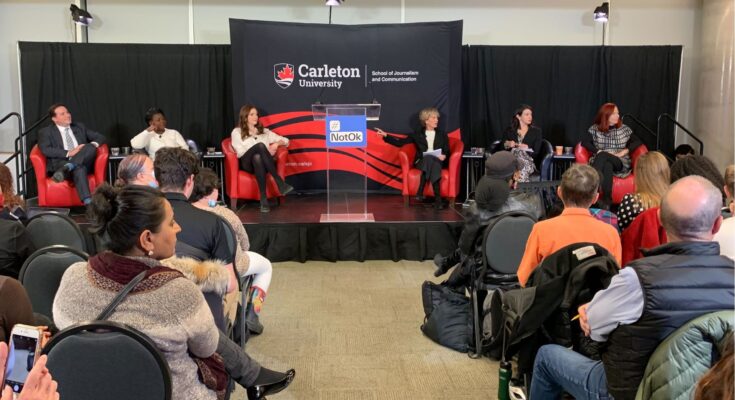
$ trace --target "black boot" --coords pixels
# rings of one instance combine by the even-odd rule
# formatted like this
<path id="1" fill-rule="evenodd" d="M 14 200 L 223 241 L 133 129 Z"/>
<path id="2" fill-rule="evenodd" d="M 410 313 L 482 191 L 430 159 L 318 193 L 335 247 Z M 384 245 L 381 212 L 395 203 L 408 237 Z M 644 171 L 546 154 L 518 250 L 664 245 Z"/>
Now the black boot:
<path id="1" fill-rule="evenodd" d="M 261 367 L 261 371 L 252 386 L 251 386 L 246 389 L 248 398 L 250 400 L 256 400 L 265 398 L 265 396 L 277 393 L 288 387 L 293 380 L 295 375 L 295 370 L 291 369 L 283 373 L 281 373 Z"/>
<path id="2" fill-rule="evenodd" d="M 446 257 L 442 257 L 441 254 L 436 254 L 434 257 L 434 263 L 437 268 L 434 274 L 435 277 L 439 277 L 458 264 L 461 260 L 461 254 L 459 249 L 456 249 L 455 251 Z"/>
<path id="3" fill-rule="evenodd" d="M 426 182 L 425 178 L 423 173 L 422 173 L 420 182 L 416 195 L 415 199 L 418 201 L 423 202 L 424 200 L 424 189 Z"/>
<path id="4" fill-rule="evenodd" d="M 260 212 L 262 213 L 266 213 L 270 212 L 270 209 L 268 201 L 265 195 L 261 195 L 260 204 Z"/>
<path id="5" fill-rule="evenodd" d="M 443 204 L 442 199 L 440 193 L 440 181 L 435 181 L 437 182 L 432 182 L 432 186 L 434 193 L 434 208 L 438 210 L 442 209 L 443 208 Z"/>
<path id="6" fill-rule="evenodd" d="M 290 185 L 285 182 L 280 176 L 273 176 L 276 181 L 278 189 L 281 195 L 284 196 L 294 190 L 294 188 Z"/>

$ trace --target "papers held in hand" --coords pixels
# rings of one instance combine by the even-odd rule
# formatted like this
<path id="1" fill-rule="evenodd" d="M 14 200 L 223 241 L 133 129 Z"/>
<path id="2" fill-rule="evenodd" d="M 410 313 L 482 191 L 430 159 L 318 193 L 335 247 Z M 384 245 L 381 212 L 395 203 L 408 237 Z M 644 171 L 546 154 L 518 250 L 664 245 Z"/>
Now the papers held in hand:
<path id="1" fill-rule="evenodd" d="M 423 157 L 432 156 L 436 157 L 438 158 L 442 153 L 441 154 L 441 149 L 434 149 L 436 150 L 428 151 L 427 151 L 423 153 Z"/>

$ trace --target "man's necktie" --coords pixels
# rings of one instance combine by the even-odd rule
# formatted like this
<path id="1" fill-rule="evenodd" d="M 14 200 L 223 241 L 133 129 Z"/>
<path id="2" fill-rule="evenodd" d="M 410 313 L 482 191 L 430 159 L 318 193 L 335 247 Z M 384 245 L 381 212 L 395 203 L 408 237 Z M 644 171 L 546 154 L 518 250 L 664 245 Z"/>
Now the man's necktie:
<path id="1" fill-rule="evenodd" d="M 74 142 L 72 137 L 71 134 L 70 128 L 66 127 L 64 133 L 64 137 L 66 144 L 65 149 L 68 150 L 72 150 L 74 146 Z"/>

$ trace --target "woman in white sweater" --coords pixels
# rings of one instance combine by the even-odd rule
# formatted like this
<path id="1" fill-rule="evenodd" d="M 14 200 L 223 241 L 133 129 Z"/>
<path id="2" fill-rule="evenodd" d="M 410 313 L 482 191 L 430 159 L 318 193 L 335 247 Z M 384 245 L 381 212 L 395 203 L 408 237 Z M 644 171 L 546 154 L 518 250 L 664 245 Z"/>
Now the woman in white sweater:
<path id="1" fill-rule="evenodd" d="M 179 147 L 188 151 L 189 148 L 184 138 L 178 131 L 166 128 L 167 120 L 162 110 L 154 107 L 149 109 L 146 113 L 145 117 L 145 121 L 149 126 L 133 138 L 130 142 L 133 149 L 144 149 L 153 161 L 155 158 L 155 154 L 160 148 L 167 147 Z"/>
<path id="2" fill-rule="evenodd" d="M 289 140 L 267 129 L 259 122 L 258 110 L 252 105 L 245 105 L 240 110 L 238 127 L 234 128 L 231 134 L 233 148 L 239 159 L 241 169 L 256 176 L 260 195 L 260 212 L 270 212 L 266 192 L 266 174 L 270 173 L 277 183 L 280 194 L 285 195 L 294 189 L 289 185 L 278 175 L 273 157 L 277 151 L 278 146 L 288 146 Z"/>

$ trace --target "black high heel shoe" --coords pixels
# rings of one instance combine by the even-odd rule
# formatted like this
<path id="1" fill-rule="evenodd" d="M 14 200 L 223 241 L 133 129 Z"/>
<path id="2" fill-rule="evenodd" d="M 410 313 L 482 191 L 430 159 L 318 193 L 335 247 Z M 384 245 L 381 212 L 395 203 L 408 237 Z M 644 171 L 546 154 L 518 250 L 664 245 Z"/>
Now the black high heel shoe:
<path id="1" fill-rule="evenodd" d="M 275 394 L 288 387 L 293 380 L 295 375 L 295 369 L 291 369 L 286 371 L 283 378 L 275 382 L 252 386 L 246 389 L 248 400 L 257 400 L 264 399 L 265 396 Z"/>

